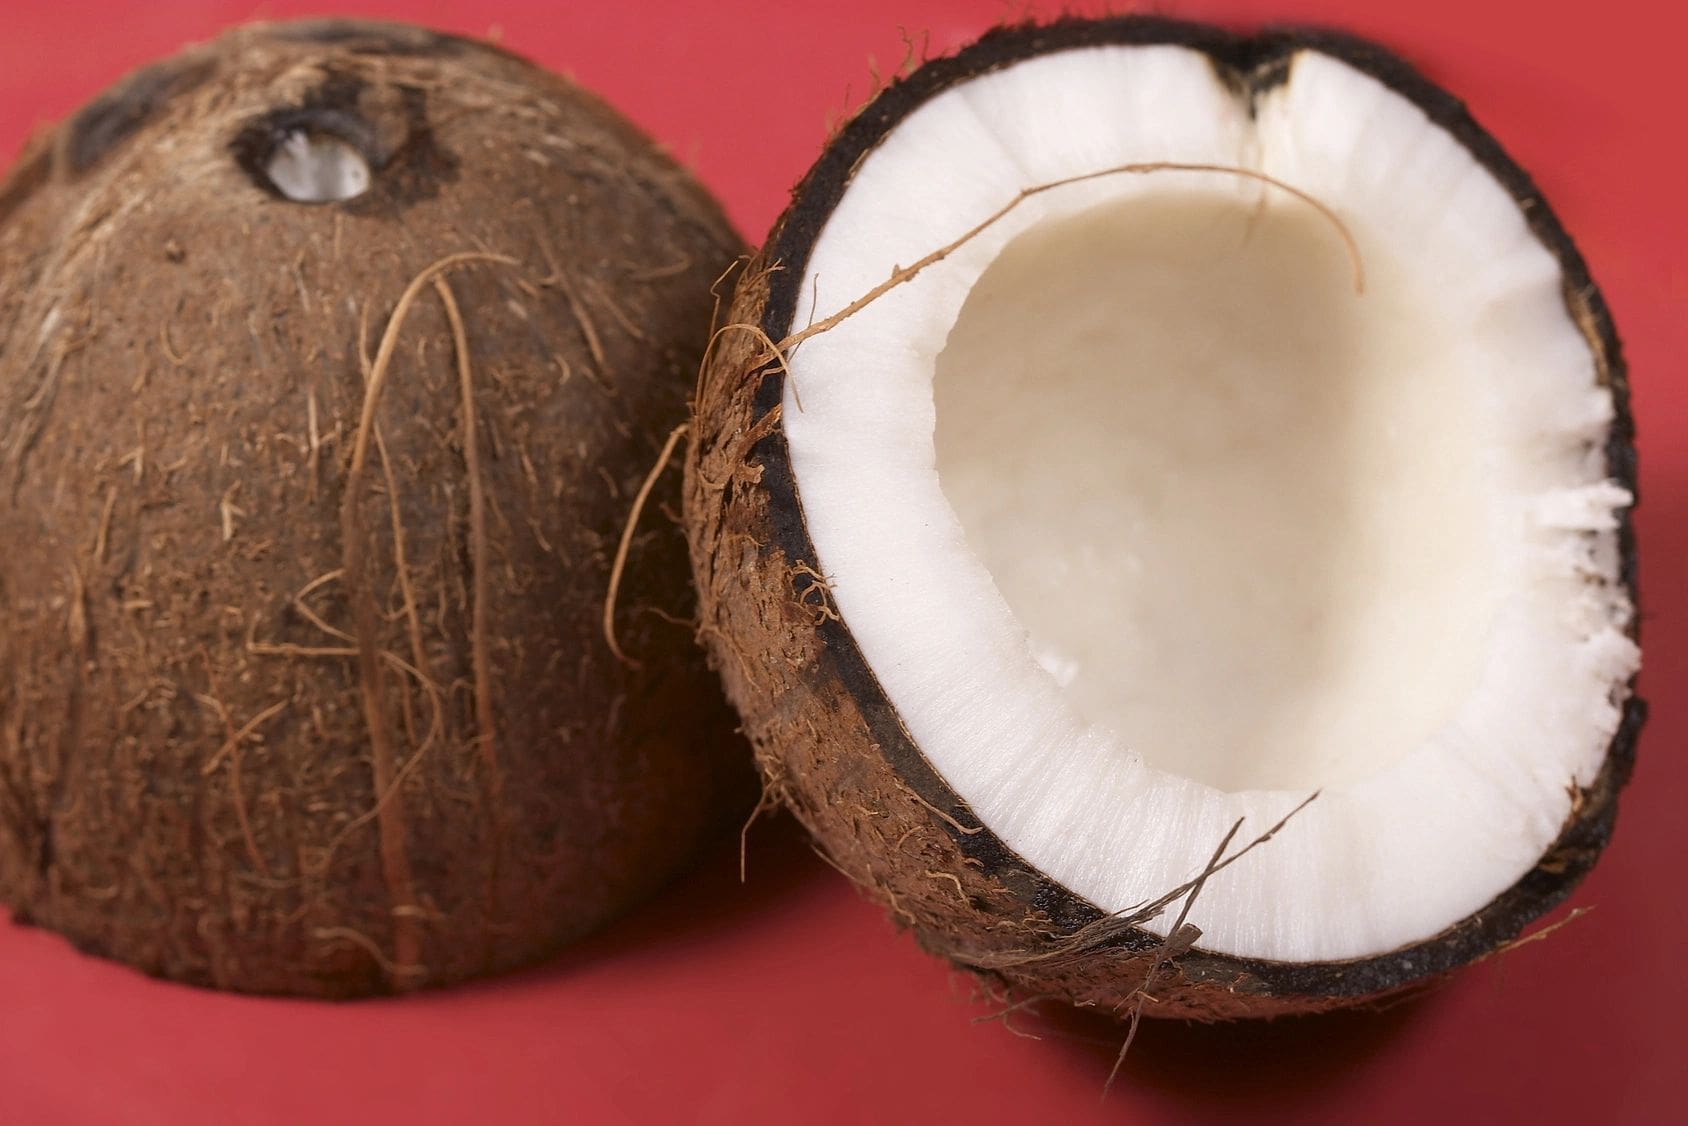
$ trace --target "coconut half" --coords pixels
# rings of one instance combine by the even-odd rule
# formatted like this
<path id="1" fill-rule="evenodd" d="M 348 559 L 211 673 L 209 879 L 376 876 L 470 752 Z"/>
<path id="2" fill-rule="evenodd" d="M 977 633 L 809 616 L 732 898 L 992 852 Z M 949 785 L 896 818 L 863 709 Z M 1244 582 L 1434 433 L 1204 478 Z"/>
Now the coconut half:
<path id="1" fill-rule="evenodd" d="M 1036 993 L 1207 1018 L 1319 1009 L 1402 989 L 1494 950 L 1567 894 L 1606 841 L 1640 721 L 1631 524 L 1635 467 L 1622 361 L 1607 311 L 1573 245 L 1529 179 L 1449 96 L 1377 46 L 1321 31 L 1242 37 L 1181 21 L 1123 18 L 1001 30 L 884 91 L 829 146 L 739 288 L 727 329 L 706 374 L 686 493 L 707 636 L 767 774 L 836 861 L 940 953 Z"/>
<path id="2" fill-rule="evenodd" d="M 405 25 L 331 20 L 245 26 L 132 74 L 35 142 L 0 191 L 0 895 L 14 919 L 62 932 L 79 946 L 165 977 L 234 990 L 338 997 L 432 987 L 533 963 L 638 904 L 687 866 L 750 805 L 754 777 L 717 684 L 692 640 L 685 540 L 673 519 L 679 483 L 669 478 L 618 553 L 631 505 L 672 428 L 684 420 L 713 305 L 710 288 L 741 244 L 705 189 L 622 117 L 590 93 L 494 46 Z M 605 592 L 621 579 L 613 616 L 624 661 L 604 635 Z"/>

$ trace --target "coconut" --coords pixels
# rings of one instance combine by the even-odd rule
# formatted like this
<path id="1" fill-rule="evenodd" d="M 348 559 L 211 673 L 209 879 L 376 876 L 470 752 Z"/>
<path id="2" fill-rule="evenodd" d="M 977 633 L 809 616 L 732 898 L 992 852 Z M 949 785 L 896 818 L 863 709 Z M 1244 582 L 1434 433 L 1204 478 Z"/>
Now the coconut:
<path id="1" fill-rule="evenodd" d="M 1607 841 L 1637 735 L 1633 445 L 1623 363 L 1609 314 L 1578 253 L 1534 184 L 1453 98 L 1377 45 L 1323 31 L 1241 35 L 1189 23 L 1130 17 L 1002 29 L 887 88 L 833 138 L 743 279 L 706 369 L 686 471 L 687 521 L 706 637 L 767 778 L 841 868 L 932 950 L 1020 998 L 1051 997 L 1111 1011 L 1212 1019 L 1322 1010 L 1400 992 L 1503 948 L 1576 885 Z"/>
<path id="2" fill-rule="evenodd" d="M 626 517 L 669 432 L 684 419 L 719 275 L 740 249 L 720 211 L 691 177 L 597 98 L 495 47 L 399 25 L 314 22 L 246 27 L 134 74 L 30 145 L 0 195 L 0 535 L 11 547 L 0 562 L 0 896 L 17 918 L 62 932 L 80 947 L 173 979 L 246 991 L 342 996 L 441 984 L 532 962 L 628 908 L 687 863 L 714 829 L 741 816 L 754 775 L 693 635 L 676 472 L 664 478 L 618 558 Z M 608 638 L 601 625 L 612 570 L 621 583 Z"/>

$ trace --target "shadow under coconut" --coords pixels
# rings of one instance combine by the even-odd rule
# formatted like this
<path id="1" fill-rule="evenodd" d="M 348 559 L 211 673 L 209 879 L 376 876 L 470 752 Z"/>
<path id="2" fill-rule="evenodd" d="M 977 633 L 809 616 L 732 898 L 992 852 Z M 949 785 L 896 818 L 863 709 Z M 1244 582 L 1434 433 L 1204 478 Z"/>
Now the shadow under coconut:
<path id="1" fill-rule="evenodd" d="M 482 981 L 482 986 L 568 974 L 579 968 L 624 957 L 642 955 L 664 947 L 691 947 L 705 940 L 729 937 L 752 920 L 770 914 L 810 892 L 822 890 L 836 877 L 814 853 L 805 832 L 788 814 L 781 812 L 759 815 L 744 841 L 742 882 L 740 835 L 735 829 L 713 843 L 694 866 L 682 872 L 639 907 L 600 930 L 568 946 L 552 958 L 516 973 Z"/>
<path id="2" fill-rule="evenodd" d="M 469 979 L 446 988 L 399 995 L 375 994 L 348 1002 L 354 1005 L 406 1004 L 420 999 L 465 998 L 567 976 L 581 969 L 623 958 L 664 954 L 666 948 L 694 947 L 710 939 L 728 940 L 754 919 L 768 917 L 809 894 L 823 892 L 837 877 L 814 852 L 805 831 L 784 811 L 759 815 L 746 840 L 742 857 L 746 878 L 741 881 L 740 833 L 734 829 L 711 843 L 693 866 L 684 869 L 628 914 L 564 947 L 548 959 L 510 972 Z M 0 905 L 0 927 L 37 928 L 35 922 Z M 247 1000 L 317 1003 L 307 998 L 234 993 L 226 995 Z M 197 990 L 202 987 L 155 977 L 157 984 L 169 989 Z"/>
<path id="3" fill-rule="evenodd" d="M 1434 989 L 1371 1007 L 1304 1016 L 1213 1024 L 1144 1019 L 1114 1082 L 1118 1086 L 1156 1092 L 1190 1109 L 1288 1109 L 1322 1099 L 1331 1088 L 1347 1079 L 1435 1008 L 1441 991 Z M 1047 1004 L 1017 1030 L 1037 1035 L 1052 1050 L 1077 1055 L 1101 1092 L 1126 1035 L 1126 1025 L 1094 1012 Z"/>

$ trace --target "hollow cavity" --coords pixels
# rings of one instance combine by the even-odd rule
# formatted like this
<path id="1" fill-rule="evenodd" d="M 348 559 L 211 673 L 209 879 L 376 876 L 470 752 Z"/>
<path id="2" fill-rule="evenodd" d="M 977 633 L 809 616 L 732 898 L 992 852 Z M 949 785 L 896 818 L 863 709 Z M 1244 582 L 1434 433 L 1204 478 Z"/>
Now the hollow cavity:
<path id="1" fill-rule="evenodd" d="M 1317 788 L 1369 776 L 1404 758 L 1442 727 L 1478 676 L 1494 595 L 1476 436 L 1462 407 L 1476 376 L 1436 347 L 1436 326 L 1392 264 L 1368 259 L 1370 286 L 1358 294 L 1338 230 L 1313 208 L 1288 204 L 1261 209 L 1233 194 L 1164 194 L 1131 198 L 1037 225 L 1012 240 L 972 287 L 935 367 L 936 453 L 942 488 L 1044 667 L 1084 719 L 1108 727 L 1151 765 L 1224 790 Z"/>

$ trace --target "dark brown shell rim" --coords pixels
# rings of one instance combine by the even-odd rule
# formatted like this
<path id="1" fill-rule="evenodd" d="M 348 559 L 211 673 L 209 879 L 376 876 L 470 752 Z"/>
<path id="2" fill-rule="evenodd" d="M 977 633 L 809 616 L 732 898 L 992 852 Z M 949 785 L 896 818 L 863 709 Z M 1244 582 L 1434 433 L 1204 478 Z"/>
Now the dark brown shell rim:
<path id="1" fill-rule="evenodd" d="M 760 327 L 775 341 L 790 334 L 799 288 L 813 245 L 865 156 L 905 118 L 930 98 L 954 85 L 1036 56 L 1073 48 L 1109 45 L 1178 45 L 1204 52 L 1225 82 L 1252 99 L 1287 80 L 1292 58 L 1303 50 L 1328 55 L 1368 75 L 1409 101 L 1469 150 L 1515 200 L 1535 235 L 1560 263 L 1568 312 L 1587 338 L 1601 379 L 1612 390 L 1615 412 L 1604 449 L 1609 475 L 1636 494 L 1636 458 L 1625 362 L 1609 311 L 1581 255 L 1530 177 L 1470 115 L 1463 104 L 1398 56 L 1370 41 L 1327 29 L 1292 27 L 1241 35 L 1204 24 L 1154 17 L 1128 16 L 1096 20 L 1076 19 L 996 29 L 953 56 L 932 60 L 887 89 L 843 127 L 793 194 L 793 201 L 769 238 L 770 295 Z M 1562 902 L 1592 867 L 1614 829 L 1618 792 L 1628 780 L 1646 708 L 1631 684 L 1618 727 L 1596 779 L 1576 796 L 1565 827 L 1534 868 L 1484 908 L 1429 939 L 1366 959 L 1300 963 L 1243 958 L 1194 950 L 1178 960 L 1190 980 L 1232 984 L 1245 974 L 1276 996 L 1360 997 L 1394 991 L 1480 958 L 1515 938 L 1527 924 Z M 1029 904 L 1065 931 L 1075 930 L 1105 916 L 1098 907 L 1043 874 L 988 830 L 963 833 L 956 824 L 979 821 L 916 746 L 843 621 L 829 620 L 819 625 L 828 669 L 858 702 L 874 739 L 891 768 L 925 800 L 955 819 L 945 826 L 960 852 L 990 875 L 1024 890 Z M 815 559 L 782 430 L 777 428 L 757 448 L 778 548 L 791 559 Z M 1620 514 L 1621 580 L 1639 606 L 1632 520 L 1627 510 Z M 773 365 L 763 371 L 755 405 L 759 415 L 775 407 L 783 398 L 783 377 Z M 1162 940 L 1134 928 L 1111 943 L 1122 950 L 1151 950 Z"/>

